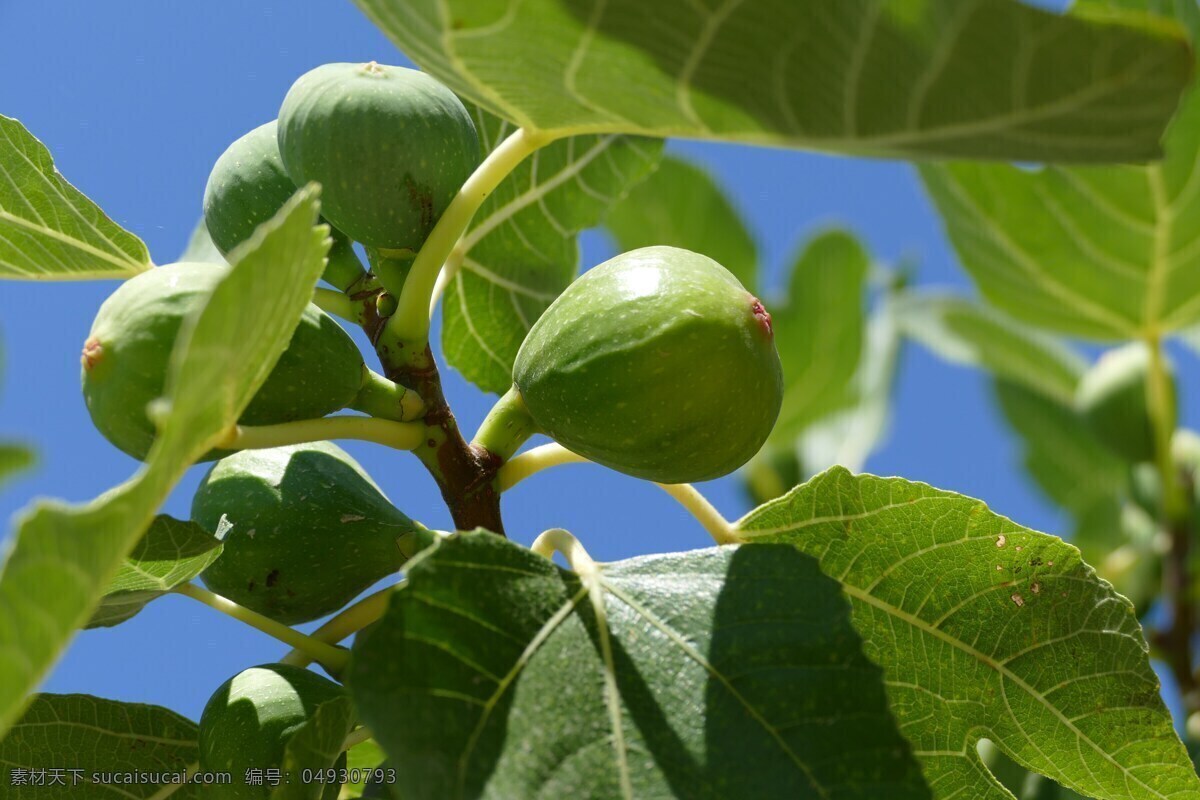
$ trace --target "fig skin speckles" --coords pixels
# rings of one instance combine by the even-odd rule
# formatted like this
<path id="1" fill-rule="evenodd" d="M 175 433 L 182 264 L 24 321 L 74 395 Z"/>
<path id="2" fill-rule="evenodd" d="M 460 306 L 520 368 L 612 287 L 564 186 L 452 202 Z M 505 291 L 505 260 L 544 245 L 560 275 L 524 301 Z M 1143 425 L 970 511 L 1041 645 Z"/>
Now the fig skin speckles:
<path id="1" fill-rule="evenodd" d="M 705 256 L 672 247 L 649 247 L 625 253 L 587 272 L 556 300 L 531 329 L 516 359 L 513 381 L 537 427 L 574 452 L 619 471 L 665 484 L 715 479 L 738 468 L 760 450 L 778 417 L 783 391 L 781 369 L 767 310 L 725 268 Z"/>

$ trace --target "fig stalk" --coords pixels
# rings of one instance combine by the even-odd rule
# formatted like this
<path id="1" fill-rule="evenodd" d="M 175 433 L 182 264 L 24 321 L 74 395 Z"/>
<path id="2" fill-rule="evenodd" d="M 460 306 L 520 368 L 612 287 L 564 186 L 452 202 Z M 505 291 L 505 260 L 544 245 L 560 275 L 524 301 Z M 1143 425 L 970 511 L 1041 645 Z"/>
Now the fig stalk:
<path id="1" fill-rule="evenodd" d="M 481 425 L 473 440 L 473 444 L 484 449 L 503 462 L 509 461 L 520 447 L 532 436 L 538 432 L 519 393 L 515 388 L 511 388 L 493 407 Z"/>
<path id="2" fill-rule="evenodd" d="M 402 342 L 424 342 L 428 339 L 430 303 L 439 273 L 478 210 L 486 199 L 504 179 L 528 156 L 551 141 L 552 137 L 522 128 L 513 133 L 483 161 L 462 186 L 433 229 L 414 260 L 400 295 L 398 309 L 388 326 L 391 337 Z"/>
<path id="3" fill-rule="evenodd" d="M 349 407 L 378 418 L 395 421 L 406 422 L 421 418 L 425 410 L 424 402 L 417 393 L 378 374 L 365 367 L 365 373 L 363 385 L 358 394 Z"/>
<path id="4" fill-rule="evenodd" d="M 349 662 L 349 651 L 318 640 L 194 584 L 186 583 L 176 587 L 171 591 L 200 602 L 305 653 L 311 660 L 315 661 L 332 674 L 339 674 Z"/>
<path id="5" fill-rule="evenodd" d="M 273 425 L 257 426 L 237 426 L 217 445 L 224 450 L 258 450 L 314 442 L 340 440 L 354 440 L 371 442 L 401 450 L 414 450 L 422 444 L 424 433 L 421 424 L 358 416 L 335 416 Z"/>

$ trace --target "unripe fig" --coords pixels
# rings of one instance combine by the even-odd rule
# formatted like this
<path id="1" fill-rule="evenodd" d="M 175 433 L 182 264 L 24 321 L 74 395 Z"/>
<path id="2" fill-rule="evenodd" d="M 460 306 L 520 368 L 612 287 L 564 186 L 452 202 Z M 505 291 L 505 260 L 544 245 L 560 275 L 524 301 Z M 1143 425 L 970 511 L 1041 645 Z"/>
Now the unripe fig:
<path id="1" fill-rule="evenodd" d="M 220 156 L 213 168 L 206 186 L 203 204 L 205 222 L 212 241 L 224 256 L 250 237 L 259 225 L 273 218 L 297 190 L 297 186 L 286 173 L 279 151 L 276 120 L 253 130 L 236 141 Z M 330 231 L 333 241 L 325 274 L 326 280 L 341 289 L 347 288 L 365 271 L 344 234 L 335 228 Z"/>
<path id="2" fill-rule="evenodd" d="M 1077 389 L 1076 406 L 1097 438 L 1117 454 L 1132 463 L 1153 461 L 1155 453 L 1155 435 L 1147 398 L 1147 384 L 1150 371 L 1150 355 L 1142 344 L 1131 344 L 1124 347 L 1106 352 L 1085 375 Z M 1175 393 L 1173 375 L 1170 375 L 1170 414 L 1174 416 Z"/>
<path id="3" fill-rule="evenodd" d="M 625 253 L 583 274 L 553 303 L 531 329 L 516 358 L 513 382 L 536 426 L 574 452 L 619 471 L 665 484 L 718 478 L 740 467 L 762 447 L 778 416 L 783 392 L 780 361 L 774 346 L 770 315 L 733 275 L 708 257 L 673 247 L 651 247 Z"/>
<path id="4" fill-rule="evenodd" d="M 370 247 L 416 253 L 459 189 L 481 160 L 476 129 L 466 108 L 450 90 L 420 71 L 373 63 L 365 64 L 326 63 L 300 77 L 287 94 L 279 115 L 279 147 L 288 173 L 299 186 L 315 180 L 323 185 L 322 202 L 324 215 L 351 238 Z"/>
<path id="5" fill-rule="evenodd" d="M 219 265 L 182 263 L 152 269 L 124 283 L 101 306 L 82 354 L 82 387 L 87 406 L 96 427 L 114 445 L 135 458 L 145 459 L 157 431 L 147 415 L 147 405 L 163 395 L 171 353 L 184 318 L 198 309 L 228 268 Z M 347 406 L 355 397 L 364 379 L 363 359 L 356 345 L 334 319 L 311 304 L 305 311 L 288 348 L 240 419 L 243 424 L 260 425 L 320 417 Z"/>
<path id="6" fill-rule="evenodd" d="M 328 442 L 235 453 L 217 462 L 202 481 L 192 501 L 192 520 L 214 534 L 225 529 L 222 555 L 201 575 L 205 584 L 215 592 L 253 610 L 286 624 L 307 622 L 337 611 L 376 581 L 397 571 L 417 549 L 417 525 L 393 506 L 358 463 L 342 449 Z"/>
<path id="7" fill-rule="evenodd" d="M 307 669 L 283 664 L 268 664 L 245 670 L 222 685 L 206 704 L 199 723 L 199 763 L 201 771 L 227 773 L 232 776 L 232 783 L 206 786 L 204 797 L 214 800 L 256 800 L 269 797 L 274 789 L 270 784 L 252 785 L 246 783 L 245 777 L 248 770 L 281 769 L 287 743 L 300 727 L 310 719 L 321 704 L 345 696 L 343 687 Z M 292 776 L 294 782 L 301 776 Z"/>

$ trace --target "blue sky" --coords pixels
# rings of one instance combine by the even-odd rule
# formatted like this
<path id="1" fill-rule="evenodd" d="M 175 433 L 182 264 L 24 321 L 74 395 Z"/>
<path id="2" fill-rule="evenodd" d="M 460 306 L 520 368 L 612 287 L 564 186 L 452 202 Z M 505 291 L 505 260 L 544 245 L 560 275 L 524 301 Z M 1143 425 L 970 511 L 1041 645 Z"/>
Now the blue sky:
<path id="1" fill-rule="evenodd" d="M 0 54 L 0 113 L 18 118 L 52 150 L 62 172 L 118 221 L 145 238 L 157 263 L 169 263 L 182 250 L 199 214 L 202 191 L 212 162 L 234 138 L 273 117 L 290 83 L 307 69 L 332 60 L 407 63 L 349 2 L 309 3 L 220 0 L 202 4 L 136 0 L 114 4 L 0 1 L 0 29 L 7 33 Z M 810 233 L 835 223 L 857 231 L 880 260 L 916 259 L 919 283 L 971 290 L 910 167 L 901 164 L 723 145 L 672 143 L 672 149 L 708 166 L 727 187 L 757 234 L 769 283 L 779 286 L 792 253 Z M 7 355 L 0 409 L 0 437 L 22 436 L 41 451 L 39 470 L 0 493 L 0 518 L 7 519 L 37 494 L 85 500 L 130 475 L 136 464 L 107 444 L 91 426 L 79 390 L 78 354 L 97 308 L 115 283 L 0 284 L 0 328 Z M 873 473 L 901 475 L 982 498 L 994 509 L 1026 525 L 1058 533 L 1067 526 L 1021 474 L 1015 443 L 996 416 L 985 378 L 910 348 L 904 360 L 890 439 L 868 466 Z M 80 635 L 44 688 L 158 703 L 196 718 L 214 687 L 245 666 L 278 658 L 283 648 L 264 636 L 184 598 L 164 598 L 124 627 Z M 527 543 L 545 527 L 567 526 L 600 560 L 708 546 L 705 533 L 667 497 L 648 485 L 593 467 L 567 467 L 532 479 L 506 500 L 506 521 L 514 538 Z M 410 457 L 366 445 L 349 447 L 402 510 L 431 526 L 449 525 L 433 484 Z M 449 372 L 446 391 L 465 428 L 473 430 L 493 401 Z M 702 487 L 731 518 L 748 510 L 733 478 Z M 185 518 L 200 469 L 195 469 L 165 510 Z M 610 255 L 603 237 L 588 236 L 584 264 L 593 264 Z M 1193 361 L 1181 356 L 1183 373 L 1195 373 Z"/>

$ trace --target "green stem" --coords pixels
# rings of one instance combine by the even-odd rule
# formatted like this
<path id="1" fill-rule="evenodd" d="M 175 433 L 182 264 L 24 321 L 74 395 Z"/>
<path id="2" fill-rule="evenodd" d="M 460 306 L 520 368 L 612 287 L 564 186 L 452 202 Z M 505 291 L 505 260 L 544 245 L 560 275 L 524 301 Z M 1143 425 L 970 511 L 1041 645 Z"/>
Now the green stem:
<path id="1" fill-rule="evenodd" d="M 500 492 L 507 491 L 525 479 L 547 468 L 572 463 L 587 463 L 587 459 L 568 450 L 556 442 L 535 448 L 514 458 L 502 467 L 497 476 L 497 486 Z M 719 545 L 738 544 L 741 540 L 736 534 L 732 523 L 725 519 L 701 493 L 690 484 L 665 484 L 655 483 L 658 487 L 675 499 L 699 522 Z"/>
<path id="2" fill-rule="evenodd" d="M 402 582 L 376 592 L 342 611 L 329 620 L 310 635 L 310 639 L 330 645 L 340 642 L 380 619 L 386 611 L 392 594 L 404 583 Z M 309 652 L 301 647 L 293 650 L 281 659 L 281 663 L 304 667 L 311 663 L 313 659 Z"/>
<path id="3" fill-rule="evenodd" d="M 191 583 L 186 583 L 175 587 L 172 591 L 196 600 L 291 646 L 304 651 L 333 675 L 339 675 L 348 663 L 349 653 L 345 650 L 315 639 Z"/>
<path id="4" fill-rule="evenodd" d="M 483 448 L 502 462 L 507 462 L 526 441 L 538 431 L 527 409 L 521 396 L 515 386 L 497 401 L 479 428 L 472 442 L 476 446 Z"/>
<path id="5" fill-rule="evenodd" d="M 352 242 L 340 231 L 332 230 L 332 243 L 323 277 L 328 282 L 342 292 L 346 292 L 367 274 L 360 260 L 354 250 Z"/>
<path id="6" fill-rule="evenodd" d="M 425 441 L 425 427 L 419 423 L 395 421 L 371 417 L 349 416 L 337 416 L 265 426 L 236 426 L 217 446 L 222 449 L 237 450 L 262 449 L 329 440 L 358 440 L 372 442 L 401 450 L 415 450 Z"/>
<path id="7" fill-rule="evenodd" d="M 465 237 L 462 237 L 449 254 L 440 271 L 430 300 L 429 315 L 432 320 L 438 303 L 451 282 L 452 282 L 464 263 L 468 250 Z"/>
<path id="8" fill-rule="evenodd" d="M 578 455 L 555 443 L 550 443 L 532 449 L 513 458 L 501 467 L 497 475 L 497 488 L 502 493 L 511 489 L 524 480 L 546 469 L 560 465 L 578 463 L 588 463 L 588 459 Z"/>
<path id="9" fill-rule="evenodd" d="M 351 298 L 341 292 L 320 287 L 314 288 L 313 303 L 320 308 L 328 313 L 355 324 L 359 323 L 360 314 L 358 306 Z"/>
<path id="10" fill-rule="evenodd" d="M 416 392 L 392 381 L 364 366 L 364 380 L 361 389 L 349 407 L 374 417 L 396 421 L 406 422 L 419 419 L 425 413 L 425 404 Z"/>
<path id="11" fill-rule="evenodd" d="M 398 310 L 388 325 L 394 338 L 409 344 L 410 351 L 419 352 L 424 348 L 417 346 L 427 341 L 429 329 L 429 311 L 433 292 L 440 270 L 478 210 L 501 182 L 529 155 L 549 142 L 553 137 L 519 128 L 490 153 L 465 183 L 440 218 L 416 257 L 399 296 Z"/>
<path id="12" fill-rule="evenodd" d="M 691 484 L 655 484 L 677 500 L 705 529 L 719 545 L 738 544 L 740 540 L 735 533 L 732 524 L 722 516 L 712 504 Z"/>
<path id="13" fill-rule="evenodd" d="M 598 569 L 596 564 L 576 537 L 563 529 L 551 529 L 544 532 L 537 537 L 531 546 L 531 551 L 551 560 L 556 552 L 561 553 L 567 561 L 571 569 L 581 576 L 589 578 L 595 575 Z"/>

